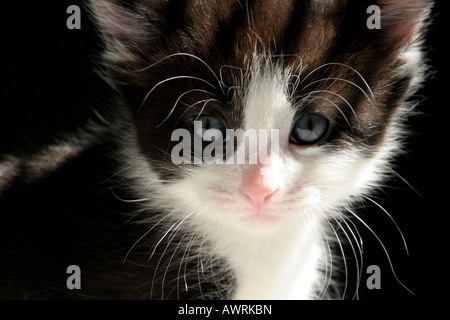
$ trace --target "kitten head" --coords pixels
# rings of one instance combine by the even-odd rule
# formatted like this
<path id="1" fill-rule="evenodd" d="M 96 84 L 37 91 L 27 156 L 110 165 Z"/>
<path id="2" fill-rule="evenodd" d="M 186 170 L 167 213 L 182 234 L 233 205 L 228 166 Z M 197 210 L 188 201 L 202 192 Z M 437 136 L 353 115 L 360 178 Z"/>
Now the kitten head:
<path id="1" fill-rule="evenodd" d="M 267 233 L 289 225 L 336 217 L 339 209 L 376 186 L 387 171 L 387 162 L 399 147 L 400 123 L 406 110 L 414 105 L 406 101 L 422 80 L 424 69 L 420 47 L 420 37 L 430 4 L 427 0 L 328 1 L 306 0 L 271 1 L 156 1 L 136 0 L 126 4 L 117 1 L 97 0 L 90 3 L 105 39 L 104 70 L 107 78 L 121 94 L 130 111 L 136 132 L 135 141 L 128 146 L 127 156 L 140 159 L 133 172 L 140 184 L 138 189 L 152 197 L 152 206 L 172 213 L 176 219 L 188 219 L 198 226 L 222 225 L 247 231 Z M 369 19 L 379 19 L 381 29 L 371 27 Z M 217 161 L 206 164 L 205 151 Z M 184 160 L 174 162 L 174 150 Z"/>

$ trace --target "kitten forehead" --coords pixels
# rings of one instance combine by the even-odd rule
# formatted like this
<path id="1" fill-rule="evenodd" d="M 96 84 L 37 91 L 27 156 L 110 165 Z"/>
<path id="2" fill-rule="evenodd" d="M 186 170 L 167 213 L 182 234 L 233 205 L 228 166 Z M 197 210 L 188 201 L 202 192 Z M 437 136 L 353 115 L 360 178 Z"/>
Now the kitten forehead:
<path id="1" fill-rule="evenodd" d="M 221 1 L 219 6 L 214 2 L 191 3 L 185 9 L 189 23 L 189 37 L 178 38 L 184 48 L 191 48 L 194 54 L 204 54 L 204 52 L 210 52 L 228 62 L 240 66 L 245 66 L 247 55 L 270 52 L 274 54 L 288 55 L 301 53 L 302 59 L 302 64 L 318 64 L 326 59 L 329 49 L 333 46 L 336 35 L 336 28 L 340 21 L 339 13 L 342 8 L 335 1 L 327 1 L 326 5 L 317 1 L 299 1 L 293 0 L 277 1 L 268 0 L 264 1 L 247 1 L 243 3 L 234 1 Z M 287 62 L 297 66 L 299 62 L 298 58 L 286 59 Z M 199 31 L 198 26 L 204 26 Z M 210 45 L 214 43 L 214 49 Z M 217 48 L 221 51 L 216 53 Z"/>
<path id="2" fill-rule="evenodd" d="M 286 94 L 287 79 L 286 78 L 287 74 L 280 66 L 271 64 L 270 61 L 265 61 L 262 59 L 257 59 L 252 67 L 251 75 L 246 92 L 244 103 L 244 109 L 245 129 L 284 129 L 283 133 L 288 131 L 295 113 Z"/>

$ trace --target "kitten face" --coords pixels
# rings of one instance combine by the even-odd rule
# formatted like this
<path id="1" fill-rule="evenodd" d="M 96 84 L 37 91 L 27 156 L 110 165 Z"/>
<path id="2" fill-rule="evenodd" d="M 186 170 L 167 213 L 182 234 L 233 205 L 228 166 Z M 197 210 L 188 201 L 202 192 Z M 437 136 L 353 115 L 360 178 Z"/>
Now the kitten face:
<path id="1" fill-rule="evenodd" d="M 350 196 L 359 194 L 374 177 L 376 166 L 375 162 L 367 157 L 358 145 L 350 143 L 348 138 L 343 141 L 332 141 L 333 130 L 340 130 L 332 127 L 328 129 L 322 142 L 309 145 L 300 145 L 289 141 L 297 118 L 313 113 L 330 117 L 330 112 L 321 109 L 321 103 L 316 105 L 314 111 L 307 108 L 308 102 L 296 105 L 289 94 L 289 74 L 285 73 L 282 67 L 273 67 L 269 62 L 264 65 L 253 66 L 244 95 L 236 98 L 242 105 L 243 110 L 240 114 L 243 130 L 278 129 L 278 149 L 276 153 L 268 147 L 266 163 L 249 164 L 250 155 L 247 150 L 247 164 L 207 164 L 184 167 L 173 182 L 166 185 L 163 192 L 176 199 L 173 203 L 181 204 L 184 209 L 188 208 L 188 212 L 198 212 L 196 219 L 206 220 L 205 225 L 227 224 L 239 228 L 244 228 L 251 232 L 269 232 L 293 223 L 304 223 L 309 219 L 321 219 L 327 215 L 334 214 L 335 208 L 349 200 Z M 204 114 L 209 111 L 205 107 Z M 346 137 L 342 133 L 341 140 Z M 243 147 L 242 143 L 237 147 Z"/>
<path id="2" fill-rule="evenodd" d="M 383 30 L 367 30 L 367 5 L 358 1 L 323 4 L 319 1 L 246 2 L 244 7 L 240 1 L 183 2 L 182 4 L 138 1 L 131 9 L 124 9 L 103 0 L 93 5 L 98 12 L 109 12 L 108 21 L 99 19 L 109 40 L 107 55 L 110 72 L 134 113 L 139 149 L 148 161 L 151 173 L 147 183 L 160 200 L 160 205 L 183 216 L 190 212 L 199 219 L 207 219 L 206 226 L 219 222 L 252 230 L 267 229 L 304 220 L 333 215 L 337 209 L 376 184 L 383 172 L 386 159 L 395 147 L 394 138 L 399 131 L 395 125 L 405 97 L 410 94 L 412 85 L 421 74 L 420 53 L 414 42 L 428 1 L 379 1 L 383 14 Z M 269 164 L 175 165 L 168 155 L 177 143 L 169 139 L 174 130 L 184 128 L 194 135 L 192 120 L 207 117 L 227 129 L 278 130 L 278 152 L 267 149 Z M 295 137 L 300 120 L 310 117 L 323 121 L 323 131 L 313 143 L 298 143 Z M 310 120 L 304 120 L 303 133 L 310 137 L 322 129 Z M 169 181 L 155 185 L 154 180 Z M 253 156 L 247 152 L 246 160 Z"/>

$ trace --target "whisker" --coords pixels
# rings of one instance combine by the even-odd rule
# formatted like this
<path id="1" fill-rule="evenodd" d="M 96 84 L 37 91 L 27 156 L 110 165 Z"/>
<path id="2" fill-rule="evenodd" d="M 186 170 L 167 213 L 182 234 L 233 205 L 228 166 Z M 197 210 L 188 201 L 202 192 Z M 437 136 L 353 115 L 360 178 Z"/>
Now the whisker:
<path id="1" fill-rule="evenodd" d="M 375 97 L 373 93 L 373 92 L 365 79 L 361 74 L 360 72 L 359 72 L 354 68 L 348 65 L 341 63 L 333 62 L 329 62 L 331 63 L 326 63 L 316 68 L 310 72 L 303 78 L 302 82 L 315 72 L 316 72 L 322 68 L 333 65 L 342 66 L 347 68 L 351 70 L 359 76 L 366 86 L 370 93 L 374 101 L 375 101 Z"/>
<path id="2" fill-rule="evenodd" d="M 350 108 L 352 111 L 356 119 L 358 118 L 358 117 L 353 107 L 348 101 L 348 100 L 344 98 L 344 97 L 339 94 L 332 91 L 326 90 L 316 90 L 309 92 L 306 96 L 307 99 L 310 95 L 317 93 L 328 93 L 336 96 L 343 100 Z M 303 98 L 303 97 L 304 96 L 300 97 Z"/>
<path id="3" fill-rule="evenodd" d="M 123 265 L 131 252 L 139 242 L 153 230 L 163 221 L 167 218 L 168 218 L 169 215 L 166 215 L 155 224 L 138 239 L 127 252 L 122 262 Z"/>
<path id="4" fill-rule="evenodd" d="M 342 110 L 338 105 L 329 99 L 321 96 L 317 96 L 313 95 L 311 101 L 314 101 L 316 99 L 322 99 L 328 102 L 338 109 L 339 113 L 340 112 L 349 126 L 351 129 L 352 127 L 344 112 Z"/>
<path id="5" fill-rule="evenodd" d="M 189 218 L 190 218 L 195 212 L 197 216 L 199 215 L 207 209 L 207 207 L 205 207 L 205 208 L 198 212 L 194 211 L 191 212 L 187 215 L 172 225 L 167 232 L 163 235 L 154 248 L 153 252 L 149 259 L 150 261 L 153 256 L 157 248 L 160 244 L 167 236 L 170 233 L 172 233 L 167 244 L 160 257 L 154 271 L 152 283 L 151 288 L 151 292 L 153 292 L 153 289 L 156 277 L 158 270 L 163 258 L 167 251 L 170 245 L 180 229 L 180 227 Z M 164 289 L 162 286 L 162 294 L 163 296 L 163 291 Z M 164 281 L 163 281 L 162 285 L 164 285 Z"/>
<path id="6" fill-rule="evenodd" d="M 162 156 L 166 157 L 167 160 L 171 160 L 171 153 L 163 149 L 162 149 L 159 147 L 152 144 L 151 146 L 157 150 L 160 151 Z M 168 149 L 170 149 L 170 145 L 168 145 Z"/>
<path id="7" fill-rule="evenodd" d="M 216 96 L 205 90 L 199 89 L 192 89 L 183 93 L 178 97 L 168 115 L 164 118 L 162 122 L 155 127 L 158 128 L 171 116 L 171 115 L 176 108 L 179 102 L 182 98 L 184 96 L 187 94 L 194 92 L 201 92 L 210 94 L 214 96 Z M 216 101 L 218 101 L 217 99 Z"/>
<path id="8" fill-rule="evenodd" d="M 326 259 L 326 266 L 325 271 L 326 269 L 325 278 L 326 280 L 323 285 L 319 299 L 323 299 L 327 291 L 330 286 L 332 280 L 333 264 L 333 256 L 331 251 L 331 247 L 328 240 L 324 238 L 329 257 L 329 259 Z M 334 230 L 332 226 L 330 227 Z"/>
<path id="9" fill-rule="evenodd" d="M 172 231 L 167 243 L 159 259 L 154 271 L 153 279 L 151 289 L 152 293 L 153 291 L 153 287 L 155 282 L 156 276 L 162 261 L 172 242 L 174 240 L 178 233 L 181 223 Z M 161 282 L 161 298 L 163 301 L 164 297 L 164 283 L 165 279 L 163 278 Z M 171 261 L 168 261 L 169 267 Z"/>
<path id="10" fill-rule="evenodd" d="M 207 103 L 215 101 L 216 102 L 221 103 L 220 101 L 214 98 L 210 98 L 212 99 L 206 99 L 200 100 L 190 105 L 185 104 L 187 103 L 182 102 L 180 102 L 189 108 L 186 108 L 177 120 L 174 126 L 176 126 L 178 123 L 182 118 L 186 112 L 187 112 L 196 105 L 202 103 L 206 103 L 202 106 L 201 110 L 202 110 L 206 107 L 205 106 Z"/>
<path id="11" fill-rule="evenodd" d="M 130 200 L 126 200 L 121 198 L 115 193 L 111 187 L 109 189 L 113 195 L 114 197 L 123 202 L 128 203 L 142 202 L 150 200 L 150 198 L 136 199 Z"/>
<path id="12" fill-rule="evenodd" d="M 366 227 L 372 234 L 381 246 L 386 256 L 391 269 L 391 271 L 394 277 L 399 284 L 411 294 L 415 297 L 415 295 L 407 286 L 402 283 L 396 274 L 395 270 L 393 266 L 392 261 L 386 247 L 382 241 L 374 231 L 357 215 L 349 208 L 345 206 L 344 207 L 344 208 Z"/>
<path id="13" fill-rule="evenodd" d="M 201 78 L 193 76 L 181 75 L 183 76 L 176 76 L 165 79 L 159 82 L 154 86 L 150 89 L 150 90 L 145 96 L 137 111 L 138 112 L 140 111 L 150 95 L 156 88 L 165 83 L 170 81 L 182 79 L 186 79 L 197 80 L 207 84 L 208 85 L 215 89 L 217 88 L 214 85 L 207 81 Z"/>
<path id="14" fill-rule="evenodd" d="M 219 84 L 220 86 L 221 82 L 217 75 L 213 70 L 204 60 L 193 54 L 188 53 L 178 52 L 179 53 L 174 53 L 169 55 L 150 65 L 141 69 L 136 70 L 136 72 L 140 72 L 145 71 L 170 58 L 177 56 L 185 56 L 190 57 L 199 61 L 205 66 L 207 67 L 207 68 L 215 78 Z M 221 88 L 223 92 L 223 88 L 221 86 Z"/>
<path id="15" fill-rule="evenodd" d="M 193 243 L 193 239 L 197 236 L 197 230 L 195 230 L 192 235 L 187 246 L 186 247 L 182 256 L 178 270 L 177 279 L 177 286 L 176 284 L 177 290 L 177 296 L 179 300 L 180 294 L 179 287 L 179 283 L 181 276 L 181 269 L 183 265 L 183 262 L 186 258 L 186 263 L 188 262 L 190 249 Z M 188 291 L 188 286 L 187 282 L 186 271 L 183 276 L 184 282 L 185 291 Z"/>
<path id="16" fill-rule="evenodd" d="M 348 234 L 342 226 L 338 223 L 349 241 L 350 242 L 352 251 L 355 258 L 355 263 L 357 271 L 356 280 L 355 292 L 353 295 L 352 299 L 358 299 L 360 282 L 361 282 L 363 269 L 363 259 L 362 244 L 362 240 L 360 236 L 359 237 L 360 241 L 359 243 L 357 238 L 355 234 L 352 229 L 347 222 L 345 218 L 343 221 L 347 227 L 353 238 L 358 248 L 359 254 L 359 261 L 358 259 L 355 248 L 354 249 L 353 243 L 350 238 Z M 352 221 L 349 222 L 356 228 L 354 225 Z M 361 264 L 358 262 L 361 261 Z"/>
<path id="17" fill-rule="evenodd" d="M 206 101 L 203 105 L 199 113 L 193 121 L 197 121 L 198 119 L 201 115 L 205 108 L 207 104 L 215 100 L 211 99 L 210 99 Z M 216 101 L 218 101 L 217 99 Z"/>
<path id="18" fill-rule="evenodd" d="M 355 292 L 353 295 L 352 299 L 356 299 L 355 298 L 358 294 L 358 290 L 360 283 L 362 275 L 362 269 L 359 265 L 359 260 L 360 258 L 362 262 L 362 253 L 357 240 L 352 230 L 345 220 L 344 218 L 343 221 L 352 235 L 358 247 L 359 251 L 359 258 L 358 258 L 353 242 L 345 229 L 339 221 L 335 218 L 334 219 L 334 220 L 342 231 L 349 242 L 353 255 L 355 259 L 355 263 L 357 271 L 356 277 L 356 281 Z M 347 288 L 348 275 L 347 268 L 346 269 L 346 282 L 345 289 L 342 295 L 342 299 L 345 299 Z M 343 254 L 344 264 L 346 260 L 346 259 L 344 255 Z M 341 245 L 341 250 L 343 249 Z"/>
<path id="19" fill-rule="evenodd" d="M 231 96 L 230 95 L 230 92 L 231 90 L 242 89 L 242 86 L 233 85 L 235 86 L 230 86 L 227 90 L 227 97 Z"/>
<path id="20" fill-rule="evenodd" d="M 346 259 L 345 252 L 338 234 L 333 226 L 329 220 L 327 220 L 337 240 L 342 256 L 344 265 L 345 279 L 344 289 L 342 294 L 341 299 L 343 300 L 346 294 L 348 285 L 348 270 L 347 263 Z M 336 219 L 333 220 L 337 223 L 341 230 L 343 230 L 341 225 L 340 224 Z"/>
<path id="21" fill-rule="evenodd" d="M 414 192 L 419 196 L 423 198 L 424 196 L 417 190 L 413 187 L 411 183 L 410 183 L 402 176 L 396 171 L 394 169 L 390 168 L 389 168 L 392 173 L 396 176 L 404 183 Z"/>
<path id="22" fill-rule="evenodd" d="M 166 238 L 169 233 L 173 233 L 175 230 L 175 232 L 170 238 L 167 244 L 160 257 L 154 270 L 152 282 L 151 287 L 151 295 L 149 296 L 152 296 L 157 273 L 160 265 L 165 254 L 170 244 L 179 230 L 179 226 L 195 211 L 192 211 L 191 213 L 182 219 L 174 223 L 159 240 L 155 246 L 152 253 L 149 258 L 148 261 L 150 261 L 154 255 L 161 242 Z M 163 296 L 163 291 L 162 294 Z"/>
<path id="23" fill-rule="evenodd" d="M 114 173 L 108 177 L 101 181 L 95 185 L 94 184 L 94 188 L 96 188 L 106 183 L 114 181 L 114 178 L 121 175 L 122 174 L 128 170 L 136 166 L 133 164 L 124 167 Z"/>
<path id="24" fill-rule="evenodd" d="M 239 70 L 241 74 L 241 78 L 242 80 L 244 78 L 243 74 L 244 72 L 244 68 L 238 67 L 231 65 L 222 65 L 219 70 L 219 74 L 221 82 L 225 85 L 225 83 L 223 81 L 223 77 L 222 72 L 224 68 L 234 69 L 235 70 Z"/>
<path id="25" fill-rule="evenodd" d="M 170 258 L 168 262 L 161 282 L 161 286 L 162 292 L 164 292 L 164 288 L 165 280 L 169 271 L 169 269 L 171 265 L 172 260 L 173 260 L 178 249 L 186 236 L 190 230 L 192 226 L 192 224 L 184 233 L 183 235 L 174 249 Z M 176 234 L 173 236 L 175 239 Z M 170 241 L 168 244 L 169 247 L 170 243 Z M 170 297 L 170 292 L 169 295 Z"/>
<path id="26" fill-rule="evenodd" d="M 388 216 L 395 226 L 400 234 L 406 251 L 407 256 L 409 256 L 409 252 L 405 237 L 404 236 L 400 228 L 397 223 L 388 211 L 378 203 L 369 197 L 364 195 L 361 196 L 374 204 L 379 208 Z"/>
<path id="27" fill-rule="evenodd" d="M 157 249 L 160 244 L 165 238 L 172 230 L 176 225 L 181 224 L 180 220 L 178 220 L 178 221 L 171 225 L 171 226 L 164 234 L 159 240 L 156 244 L 148 260 L 151 260 L 155 253 Z M 185 219 L 190 216 L 193 212 L 192 212 L 183 219 Z"/>
<path id="28" fill-rule="evenodd" d="M 343 78 L 335 77 L 327 77 L 329 78 L 325 78 L 317 80 L 316 80 L 301 88 L 303 89 L 303 90 L 316 83 L 325 82 L 330 80 L 337 81 L 342 81 L 350 84 L 354 86 L 362 92 L 372 105 L 374 105 L 374 103 L 372 100 L 362 88 L 355 83 L 349 80 Z"/>
<path id="29" fill-rule="evenodd" d="M 202 270 L 202 274 L 204 277 L 204 271 L 203 264 L 201 259 L 201 255 L 198 255 L 197 260 L 197 275 L 198 283 L 201 299 L 204 300 L 205 298 L 203 294 L 201 277 L 200 274 L 200 265 Z M 202 240 L 202 244 L 203 246 L 204 237 Z M 185 265 L 186 267 L 186 264 Z"/>

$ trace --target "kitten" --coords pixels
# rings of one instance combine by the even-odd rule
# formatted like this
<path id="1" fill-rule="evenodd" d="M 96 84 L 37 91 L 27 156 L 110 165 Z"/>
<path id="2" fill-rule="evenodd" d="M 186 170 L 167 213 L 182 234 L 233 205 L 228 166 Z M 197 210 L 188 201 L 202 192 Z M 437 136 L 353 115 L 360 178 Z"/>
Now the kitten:
<path id="1" fill-rule="evenodd" d="M 371 193 L 389 173 L 389 162 L 401 147 L 402 124 L 414 103 L 408 100 L 421 84 L 426 70 L 421 49 L 422 34 L 431 3 L 427 0 L 325 1 L 314 0 L 134 1 L 92 0 L 90 7 L 105 44 L 99 69 L 104 79 L 116 92 L 116 98 L 110 102 L 110 122 L 117 140 L 104 147 L 119 162 L 107 193 L 116 197 L 114 205 L 97 204 L 79 217 L 76 204 L 70 219 L 82 230 L 68 246 L 72 250 L 66 257 L 56 259 L 61 266 L 77 263 L 77 257 L 85 256 L 79 265 L 83 273 L 83 290 L 70 293 L 85 298 L 107 297 L 166 299 L 313 299 L 341 297 L 342 285 L 331 277 L 331 261 L 336 264 L 331 242 L 336 241 L 335 228 L 346 224 L 349 217 L 357 217 L 352 205 Z M 380 7 L 381 29 L 368 29 L 369 5 Z M 256 149 L 251 149 L 252 141 L 245 143 L 242 133 L 252 131 L 275 138 L 264 146 L 260 134 L 256 138 Z M 58 285 L 48 284 L 45 289 L 49 296 L 72 297 Z M 217 147 L 211 154 L 216 161 L 208 162 L 204 152 L 213 144 Z M 182 140 L 175 132 L 189 133 L 189 141 Z M 245 163 L 236 161 L 241 150 Z M 179 150 L 181 141 L 191 148 Z"/>

